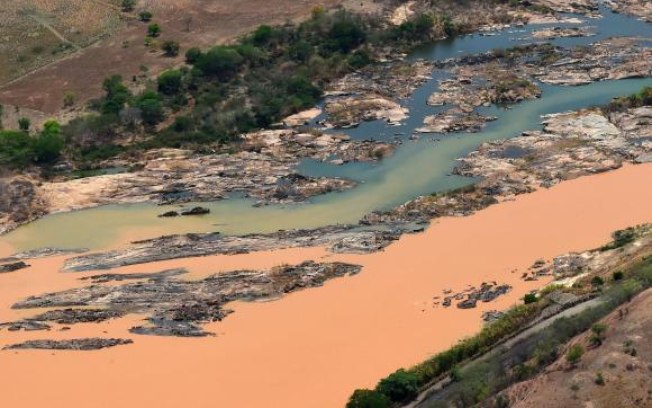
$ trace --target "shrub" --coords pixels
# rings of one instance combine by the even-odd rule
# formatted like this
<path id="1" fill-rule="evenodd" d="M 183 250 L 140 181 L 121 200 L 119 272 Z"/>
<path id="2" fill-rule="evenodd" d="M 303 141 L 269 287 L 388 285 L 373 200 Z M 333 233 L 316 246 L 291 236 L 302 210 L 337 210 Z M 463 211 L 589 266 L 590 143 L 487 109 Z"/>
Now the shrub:
<path id="1" fill-rule="evenodd" d="M 391 408 L 392 406 L 391 401 L 384 395 L 375 390 L 359 389 L 354 391 L 347 404 L 346 403 L 346 408 Z"/>
<path id="2" fill-rule="evenodd" d="M 169 57 L 173 57 L 178 55 L 180 49 L 180 45 L 175 41 L 171 40 L 167 40 L 162 43 L 161 49 L 165 52 L 165 55 Z"/>
<path id="3" fill-rule="evenodd" d="M 615 271 L 613 274 L 613 280 L 616 281 L 621 281 L 624 277 L 624 273 L 621 271 Z"/>
<path id="4" fill-rule="evenodd" d="M 591 285 L 595 287 L 600 287 L 604 285 L 604 279 L 599 276 L 594 276 L 591 280 Z"/>
<path id="5" fill-rule="evenodd" d="M 147 34 L 149 37 L 157 37 L 160 35 L 161 31 L 161 29 L 159 25 L 155 23 L 148 25 L 148 29 Z"/>
<path id="6" fill-rule="evenodd" d="M 415 398 L 418 394 L 418 380 L 416 374 L 401 369 L 386 377 L 380 381 L 377 387 L 377 391 L 388 397 L 391 401 L 399 403 L 409 401 Z"/>
<path id="7" fill-rule="evenodd" d="M 31 125 L 31 121 L 29 118 L 25 117 L 22 117 L 18 119 L 18 123 L 19 127 L 20 130 L 25 132 L 29 131 L 29 129 Z"/>
<path id="8" fill-rule="evenodd" d="M 583 347 L 579 344 L 574 344 L 568 351 L 566 355 L 566 359 L 572 366 L 576 366 L 579 362 L 581 359 L 584 353 L 584 351 Z"/>
<path id="9" fill-rule="evenodd" d="M 534 303 L 538 301 L 538 296 L 537 298 L 536 294 L 530 293 L 531 294 L 526 294 L 524 297 L 524 304 L 529 304 Z"/>
<path id="10" fill-rule="evenodd" d="M 65 93 L 64 91 L 63 104 L 64 102 L 64 107 L 70 107 L 74 105 L 75 101 L 75 94 L 71 91 L 66 91 Z"/>
<path id="11" fill-rule="evenodd" d="M 136 1 L 134 0 L 122 0 L 121 3 L 121 5 L 122 11 L 127 12 L 133 11 Z"/>
<path id="12" fill-rule="evenodd" d="M 152 12 L 145 10 L 144 10 L 139 13 L 139 20 L 143 22 L 150 22 L 153 16 Z"/>
<path id="13" fill-rule="evenodd" d="M 608 327 L 607 325 L 599 323 L 595 323 L 591 328 L 592 334 L 590 338 L 590 341 L 593 345 L 598 346 L 602 345 L 603 342 L 605 337 L 605 333 Z"/>
<path id="14" fill-rule="evenodd" d="M 615 231 L 612 236 L 614 241 L 600 248 L 601 252 L 602 251 L 610 250 L 620 248 L 634 241 L 636 237 L 636 230 L 633 228 L 626 228 L 628 229 Z"/>
<path id="15" fill-rule="evenodd" d="M 595 384 L 602 386 L 605 385 L 605 381 L 602 372 L 597 372 L 595 380 L 594 379 Z"/>

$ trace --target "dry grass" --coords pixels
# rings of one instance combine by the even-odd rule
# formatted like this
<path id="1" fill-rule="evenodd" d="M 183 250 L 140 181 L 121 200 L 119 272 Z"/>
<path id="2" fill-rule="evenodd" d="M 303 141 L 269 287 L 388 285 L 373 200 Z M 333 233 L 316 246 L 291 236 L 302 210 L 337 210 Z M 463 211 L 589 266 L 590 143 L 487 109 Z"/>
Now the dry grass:
<path id="1" fill-rule="evenodd" d="M 4 0 L 0 11 L 0 79 L 1 83 L 58 59 L 79 47 L 84 47 L 111 33 L 120 26 L 120 13 L 113 3 L 91 0 Z"/>

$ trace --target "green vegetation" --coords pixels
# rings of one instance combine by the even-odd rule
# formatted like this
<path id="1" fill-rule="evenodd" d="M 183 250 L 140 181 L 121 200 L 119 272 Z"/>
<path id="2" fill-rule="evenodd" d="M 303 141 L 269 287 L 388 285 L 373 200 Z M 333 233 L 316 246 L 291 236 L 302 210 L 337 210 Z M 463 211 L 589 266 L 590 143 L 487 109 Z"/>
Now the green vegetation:
<path id="1" fill-rule="evenodd" d="M 26 130 L 16 131 L 0 131 L 0 165 L 12 168 L 22 168 L 32 164 L 48 164 L 52 163 L 58 159 L 64 146 L 64 142 L 59 124 L 55 121 L 48 121 L 41 132 L 32 137 Z"/>
<path id="2" fill-rule="evenodd" d="M 610 243 L 600 248 L 601 251 L 605 251 L 620 248 L 632 242 L 636 239 L 636 228 L 631 227 L 624 230 L 620 230 L 616 231 L 612 234 L 613 241 Z"/>
<path id="3" fill-rule="evenodd" d="M 592 333 L 589 339 L 590 343 L 594 346 L 601 346 L 605 338 L 605 334 L 608 327 L 607 325 L 599 323 L 595 323 L 591 328 Z"/>
<path id="4" fill-rule="evenodd" d="M 596 288 L 599 288 L 603 286 L 605 282 L 604 283 L 604 279 L 599 276 L 594 276 L 591 280 L 591 285 Z"/>
<path id="5" fill-rule="evenodd" d="M 566 359 L 572 366 L 576 366 L 580 361 L 584 353 L 584 349 L 581 344 L 576 344 L 572 346 L 571 346 L 568 351 L 566 355 Z"/>
<path id="6" fill-rule="evenodd" d="M 74 105 L 75 101 L 75 94 L 71 91 L 65 91 L 63 99 L 64 107 L 70 107 Z"/>
<path id="7" fill-rule="evenodd" d="M 180 48 L 180 46 L 177 41 L 169 40 L 165 40 L 162 45 L 161 48 L 164 52 L 166 56 L 171 57 L 177 56 L 179 52 Z"/>
<path id="8" fill-rule="evenodd" d="M 419 389 L 418 382 L 418 376 L 413 372 L 409 372 L 401 369 L 380 381 L 377 387 L 377 391 L 391 400 L 397 402 L 408 402 L 415 398 L 418 394 Z"/>
<path id="9" fill-rule="evenodd" d="M 30 119 L 25 117 L 22 117 L 18 119 L 19 130 L 26 132 L 30 130 L 29 129 L 31 125 L 31 121 Z"/>
<path id="10" fill-rule="evenodd" d="M 152 12 L 145 10 L 142 11 L 138 13 L 140 14 L 138 16 L 140 21 L 145 22 L 150 22 L 153 16 Z"/>
<path id="11" fill-rule="evenodd" d="M 596 377 L 594 381 L 596 385 L 600 385 L 601 386 L 605 385 L 605 381 L 602 372 L 597 372 L 596 375 Z"/>
<path id="12" fill-rule="evenodd" d="M 160 35 L 161 31 L 159 24 L 155 23 L 151 23 L 153 24 L 148 25 L 147 33 L 148 37 L 157 37 Z"/>
<path id="13" fill-rule="evenodd" d="M 605 113 L 622 112 L 628 109 L 633 108 L 652 105 L 652 87 L 644 87 L 642 90 L 635 94 L 629 96 L 616 98 L 603 108 L 602 109 Z"/>
<path id="14" fill-rule="evenodd" d="M 121 3 L 121 5 L 122 11 L 126 12 L 130 12 L 133 11 L 136 3 L 136 0 L 122 0 Z"/>
<path id="15" fill-rule="evenodd" d="M 391 401 L 386 397 L 382 394 L 376 391 L 372 390 L 356 390 L 351 397 L 347 403 L 346 408 L 391 408 Z"/>
<path id="16" fill-rule="evenodd" d="M 524 299 L 523 299 L 525 304 L 529 304 L 537 302 L 538 299 L 536 294 L 531 293 L 524 295 Z"/>

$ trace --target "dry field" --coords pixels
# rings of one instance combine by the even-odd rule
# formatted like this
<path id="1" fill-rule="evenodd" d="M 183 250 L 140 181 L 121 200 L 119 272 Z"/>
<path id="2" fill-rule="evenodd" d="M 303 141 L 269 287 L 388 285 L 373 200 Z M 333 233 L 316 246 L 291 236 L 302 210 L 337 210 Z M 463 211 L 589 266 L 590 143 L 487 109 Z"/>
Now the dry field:
<path id="1" fill-rule="evenodd" d="M 181 43 L 181 55 L 191 46 L 207 47 L 234 38 L 264 23 L 273 24 L 308 16 L 314 5 L 330 7 L 340 4 L 342 0 L 139 0 L 135 12 L 125 16 L 116 6 L 121 0 L 4 0 L 10 3 L 0 11 L 1 48 L 0 53 L 0 104 L 31 109 L 53 115 L 63 107 L 63 97 L 66 92 L 73 92 L 77 104 L 101 95 L 101 80 L 112 74 L 120 74 L 127 79 L 143 74 L 151 76 L 182 61 L 182 57 L 168 59 L 153 47 L 145 47 L 146 24 L 138 21 L 135 16 L 139 10 L 150 10 L 163 30 L 158 42 L 170 39 Z M 40 68 L 10 82 L 9 79 L 40 66 Z M 52 53 L 59 48 L 67 48 L 65 52 Z M 362 3 L 375 3 L 370 0 L 366 0 Z"/>
<path id="2" fill-rule="evenodd" d="M 0 83 L 4 83 L 29 71 L 49 63 L 92 43 L 113 32 L 121 26 L 120 11 L 114 4 L 91 0 L 4 0 L 0 12 Z"/>

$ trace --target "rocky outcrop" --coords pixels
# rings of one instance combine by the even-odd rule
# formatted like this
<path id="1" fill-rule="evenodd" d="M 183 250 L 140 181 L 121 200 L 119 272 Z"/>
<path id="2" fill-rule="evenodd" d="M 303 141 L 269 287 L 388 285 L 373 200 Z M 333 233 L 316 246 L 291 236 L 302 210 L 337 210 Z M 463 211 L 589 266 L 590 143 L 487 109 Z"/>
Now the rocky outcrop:
<path id="1" fill-rule="evenodd" d="M 652 3 L 648 0 L 608 0 L 604 2 L 616 12 L 635 16 L 647 22 L 652 22 Z"/>
<path id="2" fill-rule="evenodd" d="M 51 350 L 73 350 L 82 351 L 95 350 L 122 345 L 131 344 L 134 342 L 129 339 L 119 339 L 111 338 L 107 339 L 101 338 L 85 338 L 81 339 L 61 340 L 32 340 L 21 343 L 8 346 L 3 349 L 6 350 L 34 349 Z"/>
<path id="3" fill-rule="evenodd" d="M 72 325 L 77 323 L 98 322 L 131 314 L 147 315 L 147 324 L 131 328 L 131 332 L 136 334 L 167 335 L 190 337 L 210 335 L 200 327 L 205 323 L 219 321 L 232 312 L 223 305 L 236 300 L 273 299 L 303 289 L 318 286 L 330 279 L 359 273 L 361 266 L 342 263 L 317 263 L 309 261 L 298 265 L 279 266 L 267 271 L 242 270 L 216 274 L 200 280 L 182 280 L 178 278 L 187 271 L 181 270 L 169 270 L 152 274 L 100 275 L 84 279 L 92 279 L 93 285 L 31 297 L 14 305 L 15 309 L 59 308 L 20 321 L 6 324 L 11 330 L 29 327 L 33 330 L 49 328 L 49 323 Z"/>
<path id="4" fill-rule="evenodd" d="M 462 132 L 480 132 L 486 123 L 497 119 L 496 117 L 480 115 L 476 113 L 468 114 L 463 112 L 458 109 L 451 109 L 444 112 L 426 117 L 424 121 L 424 126 L 416 129 L 416 132 L 423 133 L 439 133 Z"/>
<path id="5" fill-rule="evenodd" d="M 29 267 L 31 265 L 29 265 L 22 261 L 16 261 L 18 262 L 14 262 L 5 264 L 0 264 L 0 273 L 7 273 L 12 272 Z"/>
<path id="6" fill-rule="evenodd" d="M 408 117 L 408 110 L 395 101 L 376 95 L 364 95 L 362 96 L 329 98 L 326 103 L 325 110 L 329 115 L 326 124 L 338 128 L 348 128 L 357 126 L 361 121 L 384 120 L 391 124 L 398 124 Z"/>
<path id="7" fill-rule="evenodd" d="M 0 178 L 0 234 L 10 231 L 21 224 L 35 219 L 44 214 L 45 208 L 43 201 L 39 193 L 37 184 L 33 179 L 23 176 L 10 177 Z"/>
<path id="8" fill-rule="evenodd" d="M 224 254 L 236 254 L 296 247 L 327 246 L 332 252 L 347 253 L 366 253 L 381 250 L 399 237 L 403 231 L 395 230 L 370 231 L 350 226 L 331 226 L 310 230 L 293 230 L 264 234 L 252 234 L 241 236 L 223 236 L 218 233 L 175 235 L 135 242 L 132 246 L 122 249 L 79 256 L 67 259 L 64 265 L 64 271 L 83 271 L 107 269 L 130 265 L 180 258 Z"/>
<path id="9" fill-rule="evenodd" d="M 370 66 L 346 76 L 330 85 L 326 93 L 325 110 L 329 115 L 324 123 L 327 127 L 346 128 L 353 127 L 364 121 L 373 120 L 385 120 L 391 124 L 397 124 L 406 119 L 409 111 L 398 103 L 398 99 L 407 97 L 420 85 L 429 79 L 433 68 L 433 64 L 425 61 L 407 62 L 400 61 L 387 64 Z"/>
<path id="10" fill-rule="evenodd" d="M 584 37 L 593 36 L 596 34 L 587 27 L 554 27 L 550 28 L 546 28 L 534 31 L 531 36 L 536 39 L 543 39 L 548 40 L 557 38 L 570 37 Z"/>

